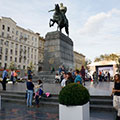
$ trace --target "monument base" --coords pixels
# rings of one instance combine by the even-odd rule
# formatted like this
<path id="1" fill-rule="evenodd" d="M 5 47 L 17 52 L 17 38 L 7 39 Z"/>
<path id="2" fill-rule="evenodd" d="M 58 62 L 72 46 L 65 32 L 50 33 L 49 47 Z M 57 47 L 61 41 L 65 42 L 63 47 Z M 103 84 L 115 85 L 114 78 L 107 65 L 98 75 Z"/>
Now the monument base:
<path id="1" fill-rule="evenodd" d="M 41 77 L 44 76 L 44 80 L 45 79 L 49 79 L 48 75 L 45 73 L 49 73 L 49 77 L 51 72 L 54 68 L 54 71 L 58 71 L 58 70 L 60 66 L 64 66 L 66 70 L 67 69 L 68 70 L 74 67 L 73 50 L 73 42 L 70 38 L 59 31 L 53 31 L 55 32 L 50 32 L 46 34 L 45 39 L 44 57 L 43 68 L 43 72 L 41 72 L 39 76 Z M 53 74 L 50 75 L 53 76 Z M 45 77 L 46 74 L 47 77 Z"/>

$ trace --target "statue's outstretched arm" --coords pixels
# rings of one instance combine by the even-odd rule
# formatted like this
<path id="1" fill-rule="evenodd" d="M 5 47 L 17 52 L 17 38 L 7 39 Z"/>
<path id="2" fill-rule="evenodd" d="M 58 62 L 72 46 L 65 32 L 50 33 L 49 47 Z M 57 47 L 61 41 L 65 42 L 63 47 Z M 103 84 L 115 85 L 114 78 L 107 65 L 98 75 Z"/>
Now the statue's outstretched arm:
<path id="1" fill-rule="evenodd" d="M 56 11 L 55 10 L 54 8 L 53 10 L 49 10 L 48 12 Z"/>

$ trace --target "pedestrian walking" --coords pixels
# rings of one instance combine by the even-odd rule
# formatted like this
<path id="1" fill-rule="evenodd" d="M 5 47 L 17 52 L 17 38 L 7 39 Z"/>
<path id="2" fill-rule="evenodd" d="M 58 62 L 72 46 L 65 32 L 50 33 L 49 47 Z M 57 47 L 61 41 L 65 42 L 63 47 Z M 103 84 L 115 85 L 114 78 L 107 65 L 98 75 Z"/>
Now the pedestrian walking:
<path id="1" fill-rule="evenodd" d="M 13 83 L 14 85 L 14 72 L 12 68 L 11 71 L 11 75 L 10 79 Z"/>
<path id="2" fill-rule="evenodd" d="M 114 94 L 113 99 L 113 106 L 117 111 L 118 112 L 117 115 L 116 120 L 120 120 L 120 75 L 118 74 L 117 73 L 114 77 L 114 87 L 112 91 L 113 96 Z"/>
<path id="3" fill-rule="evenodd" d="M 83 81 L 84 86 L 85 84 L 85 70 L 83 65 L 80 71 Z"/>
<path id="4" fill-rule="evenodd" d="M 32 79 L 32 69 L 31 71 L 30 67 L 28 67 L 28 73 L 27 71 L 28 75 L 28 79 Z"/>
<path id="5" fill-rule="evenodd" d="M 97 83 L 98 85 L 98 76 L 96 70 L 93 74 L 93 83 L 96 84 Z"/>
<path id="6" fill-rule="evenodd" d="M 28 107 L 32 107 L 32 99 L 33 95 L 34 85 L 32 82 L 32 79 L 28 79 L 27 84 L 27 105 Z"/>
<path id="7" fill-rule="evenodd" d="M 4 66 L 4 70 L 2 76 L 3 79 L 2 84 L 3 90 L 6 90 L 6 86 L 7 80 L 6 82 L 8 74 L 5 67 Z"/>

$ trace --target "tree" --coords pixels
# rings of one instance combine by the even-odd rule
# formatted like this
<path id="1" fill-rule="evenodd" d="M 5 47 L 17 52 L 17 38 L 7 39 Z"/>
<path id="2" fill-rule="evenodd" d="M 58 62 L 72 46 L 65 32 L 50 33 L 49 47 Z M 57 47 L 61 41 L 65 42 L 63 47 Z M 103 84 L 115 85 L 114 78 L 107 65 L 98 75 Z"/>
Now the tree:
<path id="1" fill-rule="evenodd" d="M 32 61 L 31 61 L 28 67 L 33 71 L 35 68 L 35 67 Z"/>
<path id="2" fill-rule="evenodd" d="M 9 66 L 8 68 L 11 70 L 13 70 L 17 69 L 17 68 L 16 64 L 12 61 Z"/>
<path id="3" fill-rule="evenodd" d="M 105 60 L 110 61 L 110 60 L 115 61 L 117 61 L 119 57 L 118 55 L 111 53 L 113 54 L 108 54 L 100 55 L 100 56 L 95 58 L 94 62 L 97 62 Z"/>
<path id="4" fill-rule="evenodd" d="M 116 65 L 117 68 L 116 73 L 117 71 L 120 75 L 120 58 L 118 58 L 118 63 Z"/>
<path id="5" fill-rule="evenodd" d="M 89 59 L 86 59 L 85 62 L 85 69 L 89 71 L 88 72 L 90 71 L 88 65 L 92 63 L 93 62 Z"/>

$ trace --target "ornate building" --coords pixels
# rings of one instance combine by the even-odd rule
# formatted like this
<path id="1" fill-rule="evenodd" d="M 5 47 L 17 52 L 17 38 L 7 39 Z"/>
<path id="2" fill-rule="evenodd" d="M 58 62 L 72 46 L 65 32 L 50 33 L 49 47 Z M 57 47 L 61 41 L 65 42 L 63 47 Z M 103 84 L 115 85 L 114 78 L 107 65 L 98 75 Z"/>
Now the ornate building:
<path id="1" fill-rule="evenodd" d="M 38 47 L 38 71 L 41 71 L 43 69 L 43 65 L 44 55 L 44 49 L 45 39 L 43 37 L 39 36 Z M 38 33 L 37 33 L 38 35 L 40 34 Z"/>
<path id="2" fill-rule="evenodd" d="M 84 67 L 85 63 L 85 56 L 82 54 L 75 51 L 74 52 L 74 65 L 75 69 L 79 69 L 80 70 L 83 64 Z"/>
<path id="3" fill-rule="evenodd" d="M 5 65 L 8 69 L 12 61 L 13 63 L 14 61 L 16 68 L 21 69 L 27 69 L 28 65 L 32 63 L 34 67 L 35 70 L 38 70 L 38 60 L 39 62 L 41 58 L 38 57 L 40 52 L 39 50 L 40 38 L 39 34 L 32 32 L 34 31 L 28 30 L 27 30 L 19 26 L 17 26 L 16 22 L 10 18 L 6 17 L 1 17 L 0 20 L 0 67 L 5 67 Z M 43 57 L 42 55 L 39 56 Z"/>

